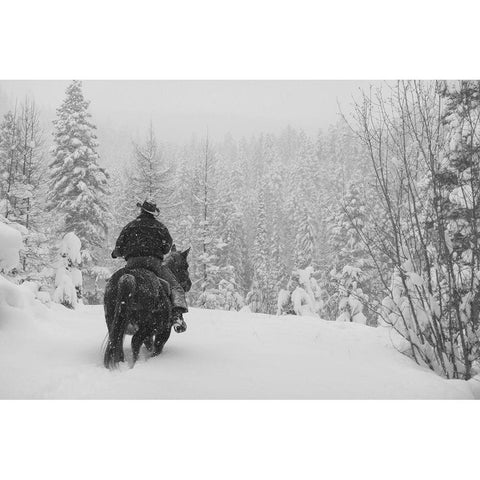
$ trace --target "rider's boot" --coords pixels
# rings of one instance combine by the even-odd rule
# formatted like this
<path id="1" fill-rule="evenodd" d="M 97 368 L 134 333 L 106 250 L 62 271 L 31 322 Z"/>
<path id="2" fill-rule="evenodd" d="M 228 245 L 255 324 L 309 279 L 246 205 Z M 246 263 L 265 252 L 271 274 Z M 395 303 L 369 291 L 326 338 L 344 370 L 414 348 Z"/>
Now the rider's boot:
<path id="1" fill-rule="evenodd" d="M 185 332 L 187 328 L 187 326 L 183 318 L 183 310 L 179 308 L 174 308 L 173 313 L 173 325 L 175 332 L 180 333 Z"/>

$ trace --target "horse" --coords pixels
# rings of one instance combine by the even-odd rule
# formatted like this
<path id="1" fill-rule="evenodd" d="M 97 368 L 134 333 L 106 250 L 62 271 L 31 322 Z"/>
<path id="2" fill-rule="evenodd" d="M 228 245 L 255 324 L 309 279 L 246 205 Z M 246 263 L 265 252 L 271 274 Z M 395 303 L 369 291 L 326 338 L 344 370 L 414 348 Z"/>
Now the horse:
<path id="1" fill-rule="evenodd" d="M 172 318 L 172 303 L 170 297 L 168 283 L 157 276 L 154 272 L 144 268 L 129 268 L 123 267 L 112 275 L 106 285 L 104 297 L 104 309 L 108 332 L 108 339 L 104 356 L 104 366 L 109 369 L 117 367 L 119 362 L 124 362 L 123 342 L 125 334 L 133 334 L 131 344 L 134 365 L 137 360 L 142 343 L 155 356 L 160 354 L 170 335 L 173 323 Z M 164 259 L 164 263 L 170 270 L 185 291 L 189 291 L 192 284 L 189 276 L 187 258 L 190 248 L 182 252 L 176 251 L 175 244 Z"/>

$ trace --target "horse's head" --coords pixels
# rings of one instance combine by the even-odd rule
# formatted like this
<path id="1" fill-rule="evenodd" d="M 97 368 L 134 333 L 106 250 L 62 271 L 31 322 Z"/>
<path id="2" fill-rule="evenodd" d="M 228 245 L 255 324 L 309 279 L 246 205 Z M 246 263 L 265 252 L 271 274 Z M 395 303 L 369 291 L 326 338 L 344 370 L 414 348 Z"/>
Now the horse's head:
<path id="1" fill-rule="evenodd" d="M 191 289 L 192 283 L 189 277 L 188 267 L 189 268 L 187 259 L 190 249 L 190 248 L 182 252 L 177 251 L 175 245 L 173 245 L 171 250 L 165 258 L 165 265 L 168 267 L 184 290 L 186 293 Z"/>

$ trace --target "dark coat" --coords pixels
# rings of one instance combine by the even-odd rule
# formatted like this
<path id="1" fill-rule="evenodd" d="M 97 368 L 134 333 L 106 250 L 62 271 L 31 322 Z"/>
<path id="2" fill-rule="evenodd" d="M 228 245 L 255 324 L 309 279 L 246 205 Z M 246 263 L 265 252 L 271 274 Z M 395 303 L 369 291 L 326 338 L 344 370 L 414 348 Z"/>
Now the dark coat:
<path id="1" fill-rule="evenodd" d="M 153 215 L 142 212 L 137 218 L 125 226 L 118 237 L 114 251 L 112 253 L 112 258 L 123 257 L 127 259 L 130 257 L 153 256 L 162 260 L 164 255 L 170 251 L 172 244 L 172 238 L 166 226 L 157 220 Z"/>

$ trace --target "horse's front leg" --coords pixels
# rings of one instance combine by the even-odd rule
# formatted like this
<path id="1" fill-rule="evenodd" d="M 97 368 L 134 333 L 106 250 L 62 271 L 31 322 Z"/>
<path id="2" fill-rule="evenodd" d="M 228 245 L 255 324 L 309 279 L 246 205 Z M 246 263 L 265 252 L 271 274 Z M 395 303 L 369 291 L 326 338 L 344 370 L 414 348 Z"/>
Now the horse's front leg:
<path id="1" fill-rule="evenodd" d="M 154 348 L 153 356 L 156 356 L 162 353 L 164 346 L 170 337 L 172 325 L 167 325 L 164 329 L 160 331 L 155 335 Z"/>
<path id="2" fill-rule="evenodd" d="M 144 341 L 144 344 L 147 350 L 151 353 L 154 351 L 154 337 L 152 336 L 147 336 Z"/>

